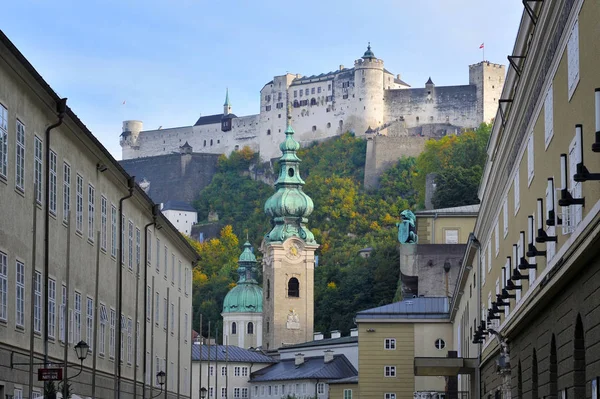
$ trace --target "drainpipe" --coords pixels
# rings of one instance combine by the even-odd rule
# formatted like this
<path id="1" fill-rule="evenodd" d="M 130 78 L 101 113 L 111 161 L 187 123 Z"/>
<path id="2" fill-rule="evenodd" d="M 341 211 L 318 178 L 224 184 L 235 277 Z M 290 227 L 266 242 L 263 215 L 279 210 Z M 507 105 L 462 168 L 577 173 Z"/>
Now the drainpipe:
<path id="1" fill-rule="evenodd" d="M 133 196 L 133 192 L 135 185 L 135 180 L 133 175 L 127 179 L 128 194 L 119 200 L 119 246 L 117 264 L 117 320 L 118 318 L 116 336 L 117 347 L 115 363 L 116 363 L 116 373 L 115 398 L 120 399 L 121 381 L 121 355 L 122 351 L 121 344 L 122 325 L 121 321 L 122 313 L 122 292 L 123 244 L 123 202 Z"/>
<path id="2" fill-rule="evenodd" d="M 432 222 L 432 231 L 431 240 L 431 244 L 435 244 L 435 222 L 438 217 L 438 213 L 436 212 L 434 215 Z"/>
<path id="3" fill-rule="evenodd" d="M 50 183 L 50 131 L 62 125 L 66 110 L 66 106 L 67 98 L 62 98 L 57 103 L 56 109 L 57 113 L 58 121 L 47 128 L 45 132 L 45 199 L 44 232 L 44 268 L 43 272 L 44 286 L 44 308 L 43 312 L 44 316 L 44 338 L 43 342 L 44 358 L 44 363 L 48 365 L 48 328 L 49 320 L 48 311 L 49 305 L 47 292 L 49 287 L 49 215 L 50 193 L 49 187 Z"/>
<path id="4" fill-rule="evenodd" d="M 159 209 L 160 205 L 153 205 L 152 210 L 152 221 L 144 226 L 144 260 L 143 264 L 144 272 L 144 288 L 147 297 L 148 277 L 147 265 L 148 259 L 148 252 L 147 248 L 148 244 L 148 228 L 151 226 L 156 225 L 156 220 L 160 211 Z M 144 325 L 143 331 L 144 335 L 143 348 L 143 389 L 142 398 L 145 399 L 146 397 L 147 364 L 147 326 L 148 298 L 144 302 L 144 311 L 143 315 Z M 150 298 L 152 298 L 153 291 L 151 294 Z M 152 374 L 152 370 L 150 370 L 150 375 Z"/>

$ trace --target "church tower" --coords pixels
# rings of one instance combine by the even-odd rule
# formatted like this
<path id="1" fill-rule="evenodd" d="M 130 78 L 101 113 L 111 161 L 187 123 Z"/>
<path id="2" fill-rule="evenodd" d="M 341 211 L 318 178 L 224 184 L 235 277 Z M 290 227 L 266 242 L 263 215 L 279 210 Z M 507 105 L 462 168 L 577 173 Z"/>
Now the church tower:
<path id="1" fill-rule="evenodd" d="M 223 111 L 224 116 L 226 116 L 230 114 L 232 109 L 228 94 L 228 87 L 226 90 L 226 97 L 223 107 L 224 105 L 224 113 Z"/>
<path id="2" fill-rule="evenodd" d="M 256 258 L 252 251 L 250 242 L 245 242 L 244 249 L 238 260 L 238 269 L 239 279 L 237 285 L 229 291 L 224 300 L 222 316 L 223 318 L 223 343 L 228 342 L 229 345 L 237 346 L 242 348 L 257 347 L 262 346 L 262 306 L 263 296 L 262 289 L 255 279 L 257 268 L 257 263 Z"/>
<path id="3" fill-rule="evenodd" d="M 264 238 L 261 248 L 263 256 L 263 348 L 268 351 L 274 351 L 285 344 L 296 344 L 312 340 L 313 334 L 314 312 L 314 253 L 318 246 L 313 235 L 306 226 L 307 218 L 313 211 L 313 201 L 301 189 L 305 183 L 300 176 L 299 169 L 300 160 L 296 153 L 300 146 L 293 137 L 294 133 L 288 116 L 288 124 L 285 141 L 279 145 L 283 154 L 279 161 L 280 169 L 279 176 L 275 184 L 276 191 L 265 203 L 265 213 L 270 216 L 272 229 Z"/>

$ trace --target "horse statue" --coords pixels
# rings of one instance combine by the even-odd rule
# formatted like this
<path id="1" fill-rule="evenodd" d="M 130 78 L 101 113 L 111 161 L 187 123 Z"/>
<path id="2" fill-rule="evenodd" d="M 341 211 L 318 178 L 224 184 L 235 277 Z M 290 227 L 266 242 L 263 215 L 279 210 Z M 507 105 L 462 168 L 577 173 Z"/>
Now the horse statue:
<path id="1" fill-rule="evenodd" d="M 412 211 L 408 210 L 404 210 L 401 214 L 402 221 L 395 224 L 398 228 L 398 241 L 402 244 L 418 244 L 418 237 L 416 233 L 416 217 Z"/>

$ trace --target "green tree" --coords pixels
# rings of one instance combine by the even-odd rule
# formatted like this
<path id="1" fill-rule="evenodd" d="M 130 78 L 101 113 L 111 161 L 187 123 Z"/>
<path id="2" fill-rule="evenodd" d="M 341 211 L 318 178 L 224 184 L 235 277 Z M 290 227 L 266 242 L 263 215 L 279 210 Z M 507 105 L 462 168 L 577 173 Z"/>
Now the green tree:
<path id="1" fill-rule="evenodd" d="M 442 171 L 438 176 L 436 180 L 436 190 L 432 199 L 432 203 L 435 208 L 442 208 L 460 206 L 480 203 L 477 194 L 482 172 L 481 167 L 477 165 L 469 168 L 458 167 Z"/>

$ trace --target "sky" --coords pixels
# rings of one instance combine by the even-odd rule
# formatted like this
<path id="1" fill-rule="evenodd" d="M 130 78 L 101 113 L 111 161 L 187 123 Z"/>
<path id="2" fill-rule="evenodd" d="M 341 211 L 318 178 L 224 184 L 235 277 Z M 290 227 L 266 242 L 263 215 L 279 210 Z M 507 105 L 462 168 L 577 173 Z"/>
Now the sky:
<path id="1" fill-rule="evenodd" d="M 268 0 L 161 0 L 20 0 L 3 3 L 1 29 L 59 95 L 68 98 L 68 105 L 118 160 L 122 157 L 119 139 L 123 120 L 142 120 L 145 130 L 192 125 L 199 116 L 222 112 L 226 88 L 228 88 L 233 112 L 240 116 L 259 113 L 260 89 L 275 76 L 288 72 L 310 75 L 337 70 L 341 64 L 352 68 L 354 60 L 361 57 L 369 41 L 377 58 L 383 59 L 386 68 L 414 87 L 423 87 L 429 76 L 437 86 L 468 84 L 468 66 L 483 60 L 505 64 L 513 46 L 524 7 L 518 0 L 304 0 L 299 2 Z"/>

